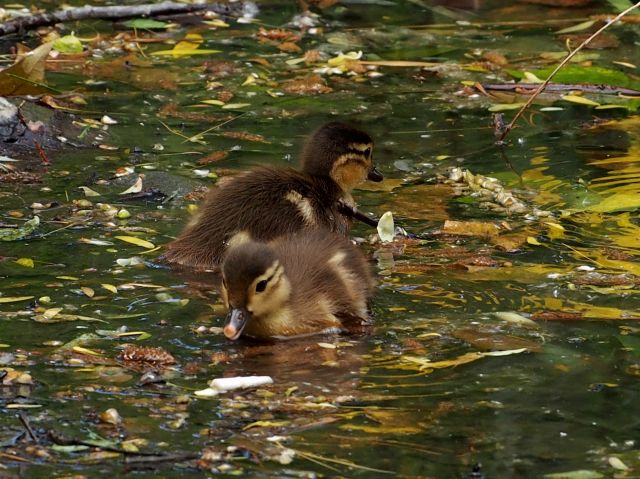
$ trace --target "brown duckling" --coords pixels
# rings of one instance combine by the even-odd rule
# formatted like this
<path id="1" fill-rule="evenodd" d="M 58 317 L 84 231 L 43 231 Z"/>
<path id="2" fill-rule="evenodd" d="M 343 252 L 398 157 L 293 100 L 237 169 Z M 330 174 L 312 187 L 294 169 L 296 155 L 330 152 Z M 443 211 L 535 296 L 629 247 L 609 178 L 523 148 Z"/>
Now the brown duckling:
<path id="1" fill-rule="evenodd" d="M 354 187 L 368 179 L 378 182 L 384 179 L 374 165 L 372 156 L 373 142 L 368 134 L 342 123 L 332 122 L 321 127 L 310 136 L 302 152 L 301 171 L 285 168 L 258 167 L 231 179 L 222 185 L 211 189 L 198 216 L 192 224 L 188 225 L 176 240 L 168 244 L 164 260 L 170 263 L 198 269 L 217 269 L 226 248 L 234 243 L 248 239 L 268 241 L 284 234 L 293 233 L 302 229 L 321 227 L 346 236 L 350 225 L 350 219 L 340 213 L 340 204 L 354 205 L 351 193 Z"/>
<path id="2" fill-rule="evenodd" d="M 374 282 L 371 271 L 362 253 L 346 239 L 330 232 L 320 229 L 303 231 L 293 235 L 283 236 L 269 243 L 249 241 L 230 247 L 225 256 L 221 267 L 222 279 L 222 297 L 230 312 L 224 330 L 225 337 L 235 340 L 242 334 L 261 339 L 298 336 L 324 332 L 355 331 L 368 324 L 367 302 L 373 292 Z"/>

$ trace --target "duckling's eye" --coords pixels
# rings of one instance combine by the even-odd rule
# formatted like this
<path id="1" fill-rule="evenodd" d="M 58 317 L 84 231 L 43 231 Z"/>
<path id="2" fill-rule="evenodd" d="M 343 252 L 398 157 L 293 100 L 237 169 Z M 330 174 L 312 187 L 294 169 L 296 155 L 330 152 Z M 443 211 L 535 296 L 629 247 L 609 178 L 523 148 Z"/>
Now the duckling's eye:
<path id="1" fill-rule="evenodd" d="M 364 151 L 364 155 L 367 159 L 370 158 L 371 154 L 371 148 L 369 147 Z"/>
<path id="2" fill-rule="evenodd" d="M 267 284 L 267 280 L 261 280 L 256 284 L 256 288 L 255 289 L 257 293 L 261 293 L 261 292 L 265 291 Z"/>

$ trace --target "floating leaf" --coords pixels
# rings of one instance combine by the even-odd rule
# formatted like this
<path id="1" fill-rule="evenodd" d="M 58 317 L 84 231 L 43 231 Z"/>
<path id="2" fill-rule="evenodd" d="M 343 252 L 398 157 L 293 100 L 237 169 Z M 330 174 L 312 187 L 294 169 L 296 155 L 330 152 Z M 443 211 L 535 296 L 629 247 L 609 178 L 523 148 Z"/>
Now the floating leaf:
<path id="1" fill-rule="evenodd" d="M 81 42 L 75 35 L 71 34 L 72 35 L 66 35 L 59 38 L 53 42 L 53 49 L 61 53 L 65 53 L 70 54 L 80 53 L 84 50 Z"/>
<path id="2" fill-rule="evenodd" d="M 135 193 L 139 193 L 142 189 L 143 185 L 143 181 L 141 176 L 139 176 L 136 181 L 131 187 L 120 193 L 118 194 L 123 195 Z"/>
<path id="3" fill-rule="evenodd" d="M 40 220 L 38 216 L 34 216 L 32 219 L 25 222 L 23 226 L 19 228 L 14 229 L 10 228 L 0 228 L 0 241 L 15 241 L 20 240 L 31 234 L 37 228 L 40 223 Z"/>
<path id="4" fill-rule="evenodd" d="M 103 356 L 101 353 L 92 350 L 79 346 L 73 346 L 75 347 L 71 347 L 72 351 L 82 354 L 84 354 L 98 357 Z"/>
<path id="5" fill-rule="evenodd" d="M 95 291 L 92 288 L 88 287 L 80 287 L 81 291 L 88 297 L 91 298 L 95 295 Z"/>
<path id="6" fill-rule="evenodd" d="M 34 260 L 30 258 L 20 258 L 15 261 L 15 263 L 24 267 L 33 268 L 34 268 Z"/>
<path id="7" fill-rule="evenodd" d="M 589 470 L 576 470 L 572 471 L 557 473 L 547 474 L 543 476 L 546 479 L 600 479 L 605 477 L 604 475 L 595 471 Z"/>
<path id="8" fill-rule="evenodd" d="M 239 109 L 251 106 L 251 104 L 247 103 L 230 103 L 222 106 L 222 109 Z"/>
<path id="9" fill-rule="evenodd" d="M 115 294 L 118 292 L 117 287 L 111 284 L 106 283 L 102 283 L 101 286 L 111 292 Z"/>
<path id="10" fill-rule="evenodd" d="M 138 237 L 130 236 L 115 236 L 115 238 L 125 242 L 139 246 L 144 248 L 151 249 L 155 248 L 154 244 L 146 240 L 142 239 Z"/>
<path id="11" fill-rule="evenodd" d="M 590 100 L 581 96 L 575 95 L 562 95 L 561 97 L 563 100 L 575 103 L 591 106 L 598 106 L 601 104 L 600 103 Z"/>
<path id="12" fill-rule="evenodd" d="M 45 63 L 48 55 L 52 47 L 52 42 L 48 42 L 27 53 L 16 63 L 0 72 L 0 96 L 30 95 L 35 94 L 49 93 L 52 91 L 43 84 L 45 77 Z"/>
<path id="13" fill-rule="evenodd" d="M 42 313 L 42 317 L 49 320 L 53 318 L 59 314 L 63 309 L 64 308 L 49 308 Z"/>
<path id="14" fill-rule="evenodd" d="M 516 110 L 522 107 L 525 103 L 521 102 L 517 102 L 515 103 L 502 104 L 498 104 L 491 106 L 488 110 L 488 111 L 493 112 L 500 112 L 505 111 Z"/>
<path id="15" fill-rule="evenodd" d="M 94 245 L 99 246 L 111 246 L 115 243 L 108 241 L 90 238 L 79 238 L 78 243 Z"/>
<path id="16" fill-rule="evenodd" d="M 86 197 L 92 197 L 101 196 L 101 194 L 95 191 L 88 187 L 84 186 L 80 186 L 79 189 L 83 190 L 84 193 Z"/>
<path id="17" fill-rule="evenodd" d="M 383 214 L 378 223 L 377 227 L 377 231 L 380 238 L 383 242 L 393 242 L 395 234 L 395 229 L 393 216 L 391 212 L 388 211 Z"/>
<path id="18" fill-rule="evenodd" d="M 618 193 L 606 198 L 598 204 L 592 205 L 587 207 L 586 210 L 604 213 L 607 213 L 624 210 L 634 210 L 640 208 L 640 195 L 636 193 Z"/>
<path id="19" fill-rule="evenodd" d="M 536 238 L 532 236 L 528 236 L 526 240 L 528 244 L 529 244 L 537 246 L 541 246 L 542 245 Z"/>
<path id="20" fill-rule="evenodd" d="M 35 297 L 33 296 L 27 296 L 7 297 L 1 297 L 0 295 L 0 303 L 7 303 L 18 302 L 32 299 Z"/>
<path id="21" fill-rule="evenodd" d="M 595 24 L 596 20 L 588 20 L 578 24 L 564 28 L 554 33 L 559 34 L 563 34 L 577 32 L 589 29 L 591 27 Z"/>
<path id="22" fill-rule="evenodd" d="M 166 29 L 171 24 L 151 19 L 141 18 L 137 18 L 123 22 L 123 25 L 130 28 L 141 29 Z"/>

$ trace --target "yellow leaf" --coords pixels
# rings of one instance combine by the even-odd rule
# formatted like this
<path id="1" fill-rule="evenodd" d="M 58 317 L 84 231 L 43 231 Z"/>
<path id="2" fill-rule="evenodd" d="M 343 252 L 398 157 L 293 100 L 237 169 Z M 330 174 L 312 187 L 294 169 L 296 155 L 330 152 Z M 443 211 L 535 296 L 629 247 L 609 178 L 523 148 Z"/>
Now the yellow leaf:
<path id="1" fill-rule="evenodd" d="M 155 248 L 154 244 L 150 242 L 140 238 L 132 236 L 115 236 L 115 238 L 125 242 L 133 244 L 144 248 L 151 249 Z"/>
<path id="2" fill-rule="evenodd" d="M 535 237 L 529 236 L 527 238 L 527 243 L 533 245 L 540 246 L 542 245 Z"/>
<path id="3" fill-rule="evenodd" d="M 222 106 L 222 109 L 240 109 L 249 106 L 251 106 L 251 104 L 247 103 L 232 103 Z"/>
<path id="4" fill-rule="evenodd" d="M 92 288 L 88 287 L 81 287 L 82 292 L 88 297 L 91 298 L 95 295 L 95 291 Z"/>
<path id="5" fill-rule="evenodd" d="M 581 96 L 575 95 L 564 95 L 560 97 L 563 99 L 563 100 L 579 104 L 587 105 L 592 106 L 598 106 L 601 104 L 599 103 L 588 99 Z"/>
<path id="6" fill-rule="evenodd" d="M 229 24 L 220 19 L 215 19 L 211 20 L 205 21 L 203 23 L 210 26 L 226 28 L 230 26 Z"/>
<path id="7" fill-rule="evenodd" d="M 34 263 L 33 259 L 29 258 L 20 258 L 15 261 L 15 263 L 24 267 L 34 268 Z"/>
<path id="8" fill-rule="evenodd" d="M 554 239 L 564 238 L 565 229 L 562 225 L 555 223 L 549 222 L 545 222 L 549 229 L 548 234 L 549 238 Z"/>
<path id="9" fill-rule="evenodd" d="M 226 104 L 222 101 L 214 99 L 211 99 L 207 100 L 203 100 L 199 103 L 202 103 L 211 105 L 222 106 Z"/>
<path id="10" fill-rule="evenodd" d="M 64 308 L 49 308 L 42 313 L 43 318 L 47 319 L 51 319 L 60 313 L 63 309 Z"/>
<path id="11" fill-rule="evenodd" d="M 28 300 L 34 298 L 34 296 L 20 296 L 16 297 L 0 297 L 0 303 L 7 303 L 23 301 Z"/>
<path id="12" fill-rule="evenodd" d="M 81 278 L 70 276 L 56 276 L 56 279 L 61 279 L 65 280 L 76 281 L 80 279 Z"/>
<path id="13" fill-rule="evenodd" d="M 102 283 L 101 286 L 111 292 L 115 294 L 118 292 L 117 287 L 111 284 L 106 283 Z"/>
<path id="14" fill-rule="evenodd" d="M 102 354 L 92 350 L 82 347 L 78 346 L 74 346 L 71 351 L 77 352 L 81 354 L 84 354 L 94 356 L 102 356 Z"/>
<path id="15" fill-rule="evenodd" d="M 256 79 L 253 75 L 249 74 L 241 85 L 242 86 L 252 85 L 256 83 Z"/>
<path id="16" fill-rule="evenodd" d="M 636 193 L 619 193 L 606 198 L 598 204 L 587 207 L 586 209 L 592 211 L 606 213 L 622 210 L 634 210 L 640 207 L 640 195 Z"/>

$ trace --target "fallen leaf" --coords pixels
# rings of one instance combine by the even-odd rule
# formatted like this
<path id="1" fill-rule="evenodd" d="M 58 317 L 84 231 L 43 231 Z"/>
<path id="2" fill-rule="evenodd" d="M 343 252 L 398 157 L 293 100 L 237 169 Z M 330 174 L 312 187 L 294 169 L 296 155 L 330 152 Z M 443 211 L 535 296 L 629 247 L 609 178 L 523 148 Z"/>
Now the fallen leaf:
<path id="1" fill-rule="evenodd" d="M 34 260 L 30 258 L 20 258 L 15 261 L 15 263 L 24 267 L 33 268 L 34 268 Z"/>
<path id="2" fill-rule="evenodd" d="M 0 295 L 0 303 L 7 303 L 18 302 L 32 299 L 35 297 L 33 296 L 27 296 L 7 297 L 1 297 Z"/>
<path id="3" fill-rule="evenodd" d="M 125 242 L 139 246 L 144 248 L 151 249 L 155 248 L 154 244 L 146 240 L 142 239 L 138 237 L 130 236 L 115 236 L 115 238 Z"/>
<path id="4" fill-rule="evenodd" d="M 135 193 L 139 193 L 142 189 L 143 185 L 143 180 L 141 176 L 139 176 L 136 181 L 131 187 L 124 191 L 118 194 L 123 195 Z"/>

